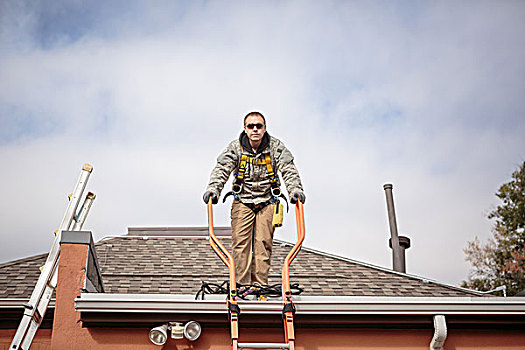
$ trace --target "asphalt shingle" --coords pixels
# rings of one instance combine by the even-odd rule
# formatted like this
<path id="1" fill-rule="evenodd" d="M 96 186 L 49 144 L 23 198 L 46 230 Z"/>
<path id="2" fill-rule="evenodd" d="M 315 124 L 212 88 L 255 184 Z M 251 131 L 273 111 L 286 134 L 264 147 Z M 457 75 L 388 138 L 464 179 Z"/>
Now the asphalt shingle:
<path id="1" fill-rule="evenodd" d="M 96 242 L 96 251 L 106 293 L 183 294 L 195 294 L 200 288 L 202 281 L 220 284 L 229 278 L 227 269 L 212 250 L 206 237 L 176 236 L 167 235 L 163 237 L 155 236 L 121 236 Z M 396 273 L 386 269 L 304 248 L 297 256 L 290 269 L 291 283 L 298 283 L 304 290 L 303 295 L 316 296 L 405 296 L 409 297 L 420 296 L 454 297 L 479 295 L 477 293 L 408 275 Z M 45 263 L 46 254 L 0 264 L 0 298 L 29 298 L 40 272 L 38 268 Z M 275 241 L 273 247 L 272 261 L 269 276 L 269 284 L 280 284 L 282 262 L 293 245 L 285 242 Z M 219 238 L 229 250 L 231 245 L 231 238 Z"/>

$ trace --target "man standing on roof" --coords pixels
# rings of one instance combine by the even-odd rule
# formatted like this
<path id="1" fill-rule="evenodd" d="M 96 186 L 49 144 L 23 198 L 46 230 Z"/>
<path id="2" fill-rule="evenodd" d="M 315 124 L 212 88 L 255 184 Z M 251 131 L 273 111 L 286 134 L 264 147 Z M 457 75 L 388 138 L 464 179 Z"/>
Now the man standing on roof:
<path id="1" fill-rule="evenodd" d="M 269 135 L 266 131 L 266 122 L 264 116 L 258 112 L 250 112 L 244 118 L 244 129 L 239 138 L 231 142 L 217 159 L 217 163 L 211 174 L 209 182 L 203 197 L 206 204 L 211 196 L 213 205 L 217 203 L 221 192 L 230 175 L 234 173 L 234 180 L 231 192 L 224 197 L 233 194 L 234 198 L 231 211 L 232 246 L 237 281 L 241 284 L 253 284 L 268 285 L 268 276 L 272 247 L 273 235 L 275 228 L 272 222 L 275 210 L 279 208 L 278 197 L 284 197 L 280 190 L 280 180 L 276 172 L 280 171 L 290 197 L 292 205 L 299 201 L 305 203 L 305 196 L 298 171 L 294 164 L 292 154 L 281 141 Z"/>

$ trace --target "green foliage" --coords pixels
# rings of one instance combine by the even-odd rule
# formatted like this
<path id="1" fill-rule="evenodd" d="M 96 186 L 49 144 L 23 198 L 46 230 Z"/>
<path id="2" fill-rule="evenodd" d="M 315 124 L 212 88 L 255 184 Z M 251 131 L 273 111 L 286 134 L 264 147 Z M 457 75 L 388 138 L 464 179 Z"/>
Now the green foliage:
<path id="1" fill-rule="evenodd" d="M 467 281 L 462 281 L 462 286 L 479 290 L 489 290 L 501 285 L 506 285 L 508 295 L 513 295 L 525 289 L 525 252 L 524 248 L 525 236 L 525 162 L 512 174 L 512 180 L 500 187 L 496 195 L 502 202 L 497 208 L 488 214 L 488 218 L 495 221 L 492 231 L 492 237 L 484 244 L 479 241 L 478 237 L 468 243 L 464 251 L 466 255 L 466 260 L 472 264 L 472 270 Z"/>

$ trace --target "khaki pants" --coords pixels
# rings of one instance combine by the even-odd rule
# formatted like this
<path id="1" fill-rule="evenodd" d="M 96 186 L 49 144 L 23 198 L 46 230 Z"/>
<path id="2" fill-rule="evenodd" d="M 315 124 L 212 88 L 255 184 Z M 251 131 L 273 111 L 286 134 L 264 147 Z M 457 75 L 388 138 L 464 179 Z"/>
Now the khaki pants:
<path id="1" fill-rule="evenodd" d="M 231 210 L 232 243 L 233 257 L 235 262 L 236 278 L 238 283 L 245 284 L 253 284 L 256 282 L 262 285 L 268 285 L 268 274 L 270 266 L 274 228 L 272 224 L 273 213 L 276 203 L 268 205 L 255 214 L 250 208 L 234 199 Z"/>

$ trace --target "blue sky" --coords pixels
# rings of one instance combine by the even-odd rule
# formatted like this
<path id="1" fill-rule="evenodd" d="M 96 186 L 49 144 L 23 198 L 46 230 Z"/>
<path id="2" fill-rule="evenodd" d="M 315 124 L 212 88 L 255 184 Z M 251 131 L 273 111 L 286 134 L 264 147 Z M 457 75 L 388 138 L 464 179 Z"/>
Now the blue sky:
<path id="1" fill-rule="evenodd" d="M 283 140 L 292 151 L 306 187 L 307 246 L 390 268 L 389 232 L 382 184 L 393 183 L 400 232 L 410 237 L 414 243 L 407 253 L 407 272 L 455 284 L 466 278 L 469 270 L 462 251 L 469 239 L 490 237 L 490 224 L 485 215 L 498 203 L 494 194 L 525 158 L 525 85 L 525 4 L 517 1 L 428 2 L 418 1 L 267 1 L 263 2 L 191 1 L 52 1 L 4 1 L 0 3 L 0 105 L 1 217 L 5 243 L 0 248 L 0 262 L 47 252 L 82 163 L 89 162 L 95 167 L 89 187 L 98 195 L 85 228 L 92 230 L 96 239 L 111 234 L 125 234 L 127 226 L 206 226 L 205 207 L 200 199 L 217 154 L 241 131 L 243 114 L 258 109 L 267 116 L 269 133 Z M 294 240 L 294 214 L 288 215 L 276 238 Z M 216 224 L 228 225 L 228 205 L 216 208 Z"/>

